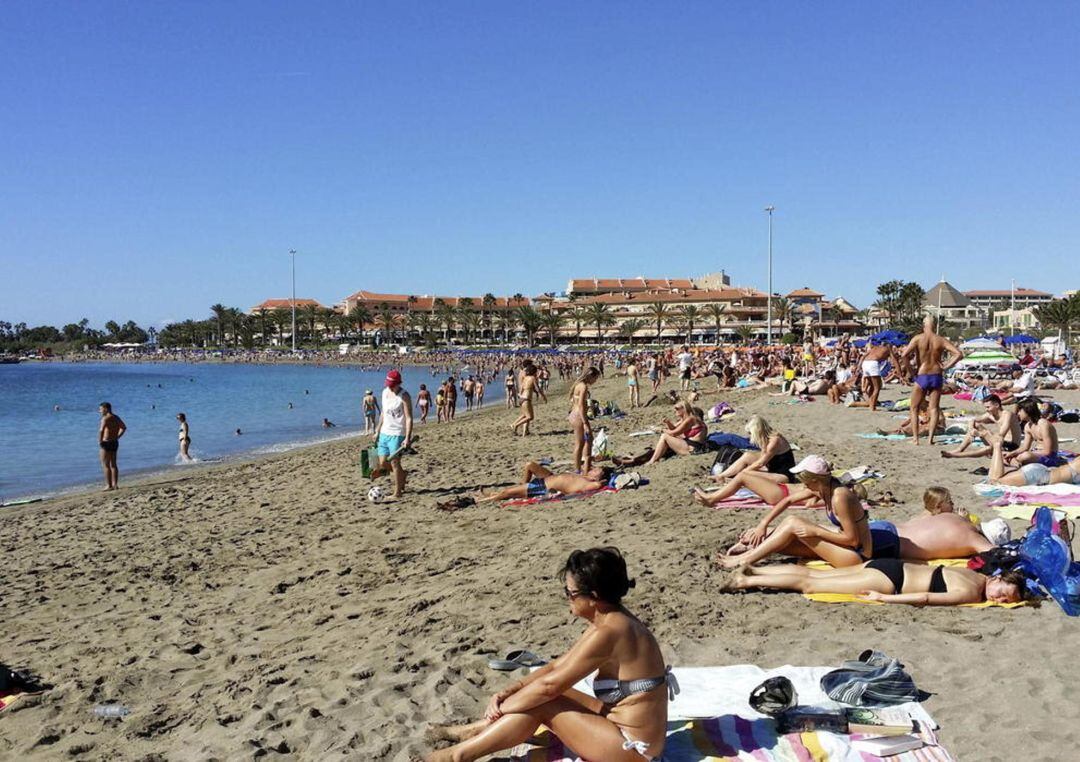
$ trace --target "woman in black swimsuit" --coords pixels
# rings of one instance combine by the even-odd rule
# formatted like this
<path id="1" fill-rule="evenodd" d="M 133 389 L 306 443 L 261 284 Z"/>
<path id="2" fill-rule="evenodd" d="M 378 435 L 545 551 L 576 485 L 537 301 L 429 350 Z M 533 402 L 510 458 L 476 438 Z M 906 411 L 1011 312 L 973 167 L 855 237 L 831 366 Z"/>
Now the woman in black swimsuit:
<path id="1" fill-rule="evenodd" d="M 622 606 L 621 599 L 634 584 L 627 577 L 625 561 L 615 547 L 573 551 L 559 575 L 572 614 L 590 622 L 584 634 L 568 652 L 492 697 L 483 720 L 464 726 L 432 728 L 430 736 L 457 742 L 455 746 L 429 754 L 425 761 L 473 760 L 512 747 L 528 739 L 543 723 L 565 744 L 587 759 L 609 762 L 639 762 L 660 758 L 665 744 L 669 692 L 676 689 L 656 640 L 646 626 Z M 573 689 L 574 685 L 594 672 L 598 673 L 593 683 L 594 697 Z"/>
<path id="2" fill-rule="evenodd" d="M 954 605 L 986 602 L 1013 603 L 1023 600 L 1026 590 L 1023 574 L 1009 571 L 993 578 L 962 567 L 929 566 L 919 563 L 910 563 L 897 559 L 883 558 L 868 561 L 860 566 L 823 570 L 818 570 L 799 565 L 778 565 L 763 567 L 746 567 L 725 586 L 724 590 L 741 590 L 753 588 L 788 590 L 804 593 L 828 593 L 860 595 L 864 600 L 911 605 Z"/>
<path id="3" fill-rule="evenodd" d="M 735 477 L 739 474 L 748 471 L 754 476 L 762 476 L 776 482 L 794 483 L 796 479 L 790 470 L 796 463 L 790 444 L 784 436 L 774 430 L 766 420 L 756 414 L 748 422 L 746 428 L 750 441 L 759 449 L 748 451 L 721 473 L 711 477 L 715 481 L 724 482 Z"/>

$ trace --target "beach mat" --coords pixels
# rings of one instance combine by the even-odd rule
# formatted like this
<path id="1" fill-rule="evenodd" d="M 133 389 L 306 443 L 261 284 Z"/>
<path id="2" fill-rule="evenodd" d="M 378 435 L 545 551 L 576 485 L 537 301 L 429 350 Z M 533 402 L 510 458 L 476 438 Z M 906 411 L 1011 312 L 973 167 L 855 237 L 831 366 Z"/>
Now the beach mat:
<path id="1" fill-rule="evenodd" d="M 852 750 L 851 741 L 865 736 L 818 732 L 777 735 L 774 721 L 751 709 L 747 700 L 751 691 L 767 678 L 782 675 L 791 679 L 802 704 L 830 708 L 843 706 L 827 698 L 820 686 L 821 677 L 836 667 L 782 667 L 766 671 L 754 665 L 736 665 L 727 667 L 693 667 L 672 669 L 681 691 L 669 705 L 667 740 L 662 759 L 666 762 L 712 762 L 720 760 L 745 760 L 785 762 L 864 762 L 873 758 Z M 888 758 L 897 762 L 949 762 L 954 759 L 937 741 L 934 731 L 938 726 L 919 703 L 909 702 L 877 712 L 887 721 L 918 721 L 921 735 L 928 745 L 918 750 Z M 544 746 L 522 744 L 515 749 L 512 758 L 518 762 L 579 762 L 583 761 L 546 730 L 537 738 Z M 573 687 L 591 695 L 591 678 Z"/>
<path id="2" fill-rule="evenodd" d="M 893 605 L 882 602 L 867 600 L 852 594 L 838 593 L 809 593 L 802 596 L 812 601 L 826 603 L 857 603 L 877 605 Z M 1024 601 L 1013 603 L 997 603 L 985 601 L 981 603 L 969 604 L 959 604 L 960 607 L 973 608 L 988 608 L 992 607 L 1015 608 L 1027 605 L 1029 601 Z M 966 568 L 968 559 L 937 559 L 926 561 L 927 565 Z M 805 563 L 808 568 L 826 570 L 834 568 L 825 561 L 816 560 Z"/>

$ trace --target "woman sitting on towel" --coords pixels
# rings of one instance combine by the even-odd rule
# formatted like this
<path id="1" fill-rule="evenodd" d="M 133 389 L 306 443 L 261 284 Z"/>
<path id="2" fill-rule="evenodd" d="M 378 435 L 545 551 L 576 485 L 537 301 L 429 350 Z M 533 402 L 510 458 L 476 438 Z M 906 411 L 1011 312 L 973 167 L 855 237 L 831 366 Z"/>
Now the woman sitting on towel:
<path id="1" fill-rule="evenodd" d="M 666 418 L 662 420 L 663 429 L 658 438 L 648 464 L 654 464 L 671 452 L 677 455 L 686 455 L 701 452 L 707 449 L 707 426 L 700 415 L 684 400 L 679 400 L 674 403 L 675 422 L 671 422 Z"/>
<path id="2" fill-rule="evenodd" d="M 795 463 L 794 455 L 788 440 L 781 434 L 773 429 L 765 419 L 758 415 L 753 415 L 746 426 L 750 441 L 759 450 L 746 452 L 721 473 L 710 477 L 715 481 L 723 482 L 734 477 L 744 471 L 756 472 L 755 475 L 764 475 L 772 481 L 794 482 L 796 477 L 790 472 Z"/>
<path id="3" fill-rule="evenodd" d="M 891 558 L 881 558 L 868 561 L 855 567 L 819 570 L 800 565 L 790 564 L 761 567 L 746 567 L 724 586 L 723 590 L 743 590 L 753 588 L 789 590 L 806 594 L 823 593 L 858 595 L 865 600 L 910 605 L 955 605 L 988 602 L 1001 603 L 1014 603 L 1022 601 L 1027 591 L 1023 573 L 1011 570 L 993 578 L 969 569 L 906 562 Z"/>
<path id="4" fill-rule="evenodd" d="M 820 455 L 809 455 L 791 469 L 806 488 L 781 499 L 761 522 L 742 536 L 739 543 L 717 559 L 718 563 L 726 568 L 749 565 L 775 553 L 823 559 L 835 567 L 854 566 L 872 558 L 890 557 L 897 558 L 899 554 L 899 540 L 895 525 L 884 521 L 871 522 L 858 494 L 833 477 L 829 463 Z M 795 516 L 789 516 L 770 534 L 768 525 L 795 501 L 804 499 L 808 494 L 821 500 L 825 506 L 826 516 L 835 528 L 825 527 Z"/>
<path id="5" fill-rule="evenodd" d="M 647 627 L 622 605 L 622 598 L 635 583 L 628 579 L 625 561 L 616 547 L 573 550 L 559 574 L 571 613 L 589 622 L 586 631 L 567 653 L 491 697 L 483 720 L 468 725 L 433 728 L 431 735 L 457 744 L 427 756 L 428 762 L 470 761 L 510 748 L 530 738 L 540 725 L 545 725 L 568 747 L 585 759 L 612 762 L 635 762 L 658 759 L 664 750 L 669 692 L 678 689 L 665 665 L 659 645 Z M 572 687 L 594 672 L 598 673 L 593 683 L 594 698 Z"/>

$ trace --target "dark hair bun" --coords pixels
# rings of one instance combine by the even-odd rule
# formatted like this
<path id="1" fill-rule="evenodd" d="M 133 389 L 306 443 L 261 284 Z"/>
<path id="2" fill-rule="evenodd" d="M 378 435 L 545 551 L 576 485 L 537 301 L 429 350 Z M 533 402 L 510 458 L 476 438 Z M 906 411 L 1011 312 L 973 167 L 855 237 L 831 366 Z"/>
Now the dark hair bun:
<path id="1" fill-rule="evenodd" d="M 560 577 L 570 574 L 578 585 L 580 589 L 595 598 L 617 606 L 628 591 L 635 586 L 635 582 L 628 577 L 625 561 L 617 547 L 603 547 L 584 550 L 576 550 L 572 552 L 560 571 Z"/>

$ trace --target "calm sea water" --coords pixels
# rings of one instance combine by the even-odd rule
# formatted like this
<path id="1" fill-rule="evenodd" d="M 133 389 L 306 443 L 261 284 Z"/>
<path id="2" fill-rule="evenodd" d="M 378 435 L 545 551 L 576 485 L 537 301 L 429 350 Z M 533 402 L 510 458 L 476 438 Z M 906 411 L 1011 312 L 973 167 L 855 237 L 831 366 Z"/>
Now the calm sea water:
<path id="1" fill-rule="evenodd" d="M 176 412 L 185 412 L 191 429 L 191 455 L 203 464 L 241 455 L 278 452 L 315 442 L 355 435 L 363 430 L 360 400 L 366 388 L 380 395 L 386 370 L 367 371 L 356 368 L 295 365 L 26 363 L 0 366 L 0 501 L 46 494 L 101 481 L 97 436 L 99 402 L 109 401 L 128 427 L 120 448 L 121 485 L 126 475 L 192 467 L 179 461 Z M 415 396 L 421 382 L 432 388 L 435 380 L 426 369 L 408 368 L 403 369 L 405 387 Z M 502 388 L 497 382 L 486 389 L 487 404 L 501 400 Z M 336 424 L 336 428 L 322 429 L 324 416 Z M 459 397 L 459 412 L 465 401 Z"/>

